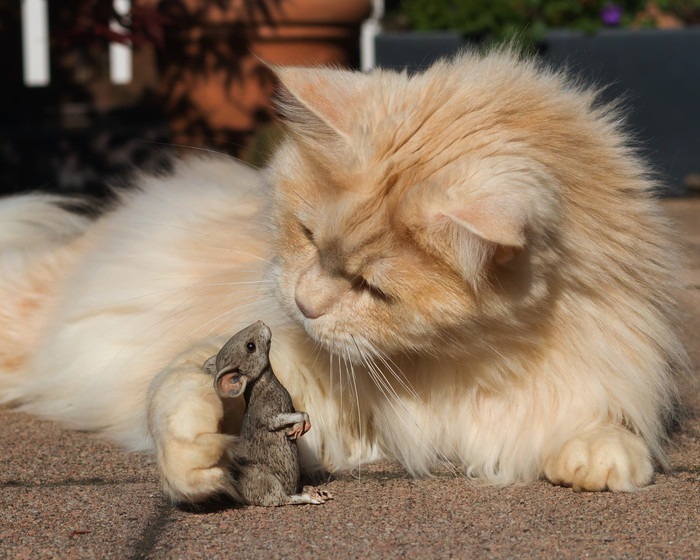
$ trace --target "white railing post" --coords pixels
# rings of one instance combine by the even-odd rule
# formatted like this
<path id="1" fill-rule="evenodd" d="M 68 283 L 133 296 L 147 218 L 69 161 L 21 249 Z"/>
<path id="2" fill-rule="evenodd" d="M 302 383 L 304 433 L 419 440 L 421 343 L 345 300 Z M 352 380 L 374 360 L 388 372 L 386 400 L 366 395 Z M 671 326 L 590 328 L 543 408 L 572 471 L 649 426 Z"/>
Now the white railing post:
<path id="1" fill-rule="evenodd" d="M 23 78 L 26 86 L 34 87 L 47 86 L 50 81 L 50 63 L 48 17 L 48 5 L 47 0 L 22 0 L 21 13 L 23 72 Z"/>
<path id="2" fill-rule="evenodd" d="M 110 79 L 115 84 L 126 84 L 132 82 L 132 48 L 131 44 L 127 44 L 115 42 L 110 42 L 109 49 Z M 131 9 L 131 0 L 114 0 L 113 5 L 115 12 L 123 17 L 128 16 Z M 127 34 L 127 29 L 121 25 L 117 19 L 110 20 L 110 29 L 115 32 L 122 34 Z"/>
<path id="3" fill-rule="evenodd" d="M 370 18 L 363 23 L 360 34 L 360 67 L 363 72 L 371 70 L 376 66 L 375 45 L 375 39 L 381 30 L 381 19 L 384 14 L 384 0 L 373 0 L 373 9 Z"/>

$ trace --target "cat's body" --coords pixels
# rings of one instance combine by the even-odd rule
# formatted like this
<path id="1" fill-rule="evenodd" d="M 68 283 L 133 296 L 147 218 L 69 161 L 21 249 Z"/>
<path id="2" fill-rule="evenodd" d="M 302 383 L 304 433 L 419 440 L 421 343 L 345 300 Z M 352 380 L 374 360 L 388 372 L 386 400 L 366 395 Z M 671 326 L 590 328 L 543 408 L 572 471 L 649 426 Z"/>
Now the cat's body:
<path id="1" fill-rule="evenodd" d="M 676 401 L 673 373 L 686 368 L 686 357 L 674 330 L 674 252 L 644 167 L 626 145 L 614 112 L 595 105 L 595 96 L 504 52 L 484 57 L 467 55 L 413 77 L 386 72 L 368 76 L 332 70 L 280 69 L 291 133 L 264 177 L 236 162 L 220 159 L 191 160 L 180 164 L 172 178 L 141 178 L 140 188 L 92 225 L 37 199 L 20 199 L 0 225 L 0 242 L 21 248 L 0 253 L 0 382 L 3 399 L 77 428 L 100 429 L 129 448 L 154 448 L 145 428 L 149 382 L 160 372 L 189 362 L 187 354 L 236 327 L 262 319 L 276 332 L 271 364 L 299 408 L 310 412 L 315 428 L 299 442 L 304 468 L 340 469 L 383 457 L 397 458 L 414 474 L 428 473 L 443 457 L 487 480 L 502 483 L 528 481 L 544 474 L 552 481 L 586 489 L 630 490 L 650 483 L 654 462 L 664 462 L 665 427 Z M 33 206 L 51 214 L 56 224 L 32 224 Z M 42 242 L 21 243 L 28 226 Z M 219 426 L 201 425 L 195 431 L 216 433 Z M 229 440 L 218 440 L 222 457 Z M 157 446 L 170 446 L 167 432 Z"/>

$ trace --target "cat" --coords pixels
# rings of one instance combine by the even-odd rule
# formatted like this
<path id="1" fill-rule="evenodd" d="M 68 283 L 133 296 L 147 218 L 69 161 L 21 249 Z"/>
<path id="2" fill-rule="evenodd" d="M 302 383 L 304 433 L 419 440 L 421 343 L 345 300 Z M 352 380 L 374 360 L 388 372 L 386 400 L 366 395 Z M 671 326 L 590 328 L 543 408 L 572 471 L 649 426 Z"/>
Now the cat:
<path id="1" fill-rule="evenodd" d="M 494 484 L 526 483 L 542 477 L 577 490 L 633 491 L 651 483 L 655 467 L 665 467 L 667 430 L 679 400 L 674 378 L 688 369 L 688 359 L 676 333 L 674 241 L 654 195 L 657 184 L 630 144 L 617 108 L 600 102 L 596 92 L 507 48 L 486 53 L 465 52 L 415 75 L 379 70 L 366 74 L 332 68 L 274 68 L 283 87 L 279 104 L 289 132 L 267 168 L 259 172 L 229 158 L 211 156 L 180 160 L 170 176 L 136 176 L 137 188 L 121 194 L 115 207 L 93 220 L 71 210 L 64 199 L 45 195 L 17 195 L 0 203 L 0 393 L 2 401 L 73 428 L 99 431 L 130 450 L 159 449 L 158 460 L 167 493 L 178 500 L 197 502 L 231 489 L 226 457 L 239 421 L 206 404 L 214 399 L 213 389 L 193 388 L 189 410 L 206 409 L 206 414 L 182 414 L 169 403 L 151 402 L 153 387 L 170 375 L 198 374 L 203 361 L 234 332 L 259 319 L 270 325 L 275 339 L 270 362 L 299 409 L 308 411 L 315 428 L 299 442 L 303 470 L 335 471 L 382 459 L 399 460 L 411 476 L 426 475 L 441 465 Z M 148 433 L 147 413 L 180 421 L 181 434 L 164 423 Z"/>

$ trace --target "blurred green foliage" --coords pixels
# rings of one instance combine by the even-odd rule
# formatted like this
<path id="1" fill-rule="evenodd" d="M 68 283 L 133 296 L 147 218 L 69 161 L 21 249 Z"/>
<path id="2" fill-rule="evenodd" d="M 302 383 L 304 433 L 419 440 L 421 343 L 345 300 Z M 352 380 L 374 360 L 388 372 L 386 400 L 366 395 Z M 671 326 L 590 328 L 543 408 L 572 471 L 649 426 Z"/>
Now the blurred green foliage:
<path id="1" fill-rule="evenodd" d="M 526 43 L 535 43 L 543 38 L 545 32 L 552 28 L 566 28 L 592 33 L 607 25 L 603 16 L 606 10 L 619 10 L 619 19 L 614 26 L 625 27 L 632 25 L 650 27 L 656 26 L 658 13 L 668 14 L 686 24 L 700 23 L 700 0 L 615 0 L 516 0 L 403 0 L 389 4 L 389 27 L 402 27 L 417 30 L 455 30 L 470 38 L 491 41 L 515 40 Z"/>

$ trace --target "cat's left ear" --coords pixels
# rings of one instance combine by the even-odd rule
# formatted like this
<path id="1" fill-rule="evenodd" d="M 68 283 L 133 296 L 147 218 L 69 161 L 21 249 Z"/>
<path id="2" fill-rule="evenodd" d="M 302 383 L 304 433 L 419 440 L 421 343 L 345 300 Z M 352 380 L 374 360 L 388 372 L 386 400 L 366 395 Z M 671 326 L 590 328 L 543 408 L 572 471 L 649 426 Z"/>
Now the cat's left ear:
<path id="1" fill-rule="evenodd" d="M 277 101 L 277 105 L 282 115 L 292 127 L 298 129 L 302 134 L 316 137 L 328 135 L 347 138 L 354 119 L 354 108 L 362 98 L 368 80 L 366 74 L 338 69 L 270 66 L 282 84 Z"/>

